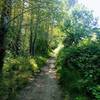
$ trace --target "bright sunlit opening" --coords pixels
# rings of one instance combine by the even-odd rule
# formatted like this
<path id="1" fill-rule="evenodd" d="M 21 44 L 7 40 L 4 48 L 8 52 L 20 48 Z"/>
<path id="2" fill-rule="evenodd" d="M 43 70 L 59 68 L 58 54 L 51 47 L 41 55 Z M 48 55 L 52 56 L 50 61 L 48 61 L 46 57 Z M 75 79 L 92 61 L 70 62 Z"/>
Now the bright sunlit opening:
<path id="1" fill-rule="evenodd" d="M 94 16 L 99 18 L 99 22 L 98 22 L 100 26 L 100 0 L 78 0 L 80 4 L 81 3 L 84 4 L 87 8 L 94 11 Z"/>

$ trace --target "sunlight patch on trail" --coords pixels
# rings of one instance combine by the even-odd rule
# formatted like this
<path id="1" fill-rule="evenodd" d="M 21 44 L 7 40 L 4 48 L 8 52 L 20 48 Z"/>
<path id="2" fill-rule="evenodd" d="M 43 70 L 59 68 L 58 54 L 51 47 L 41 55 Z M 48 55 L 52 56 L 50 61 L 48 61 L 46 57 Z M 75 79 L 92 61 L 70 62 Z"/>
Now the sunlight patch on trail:
<path id="1" fill-rule="evenodd" d="M 64 46 L 62 43 L 60 43 L 57 48 L 53 51 L 53 56 L 57 57 L 55 56 L 57 56 L 59 52 Z"/>

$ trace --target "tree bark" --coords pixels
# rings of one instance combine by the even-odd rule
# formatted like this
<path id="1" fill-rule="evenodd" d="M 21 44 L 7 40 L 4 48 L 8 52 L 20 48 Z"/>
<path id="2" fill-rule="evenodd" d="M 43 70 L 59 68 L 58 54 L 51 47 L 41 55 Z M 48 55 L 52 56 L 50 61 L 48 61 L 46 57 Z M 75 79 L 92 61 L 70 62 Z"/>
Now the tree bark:
<path id="1" fill-rule="evenodd" d="M 32 54 L 32 48 L 33 36 L 33 32 L 32 25 L 33 27 L 32 23 L 32 19 L 31 17 L 31 21 L 30 24 L 31 22 L 30 27 L 30 36 L 29 45 L 30 45 L 29 52 L 31 56 Z"/>
<path id="2" fill-rule="evenodd" d="M 0 29 L 0 75 L 2 72 L 3 65 L 4 61 L 5 51 L 4 39 L 5 41 L 5 35 L 8 31 L 8 23 L 10 19 L 11 11 L 11 1 L 13 0 L 4 0 L 3 8 L 2 9 L 1 16 Z"/>
<path id="3" fill-rule="evenodd" d="M 20 55 L 21 49 L 21 41 L 22 31 L 21 33 L 22 28 L 23 18 L 23 13 L 22 13 L 24 10 L 24 2 L 26 1 L 22 0 L 22 7 L 21 11 L 22 15 L 20 17 L 19 15 L 18 22 L 19 22 L 18 25 L 18 32 L 16 37 L 15 46 L 15 51 L 16 55 Z"/>
<path id="4" fill-rule="evenodd" d="M 40 21 L 40 14 L 39 16 L 40 12 L 40 9 L 38 5 L 37 13 L 36 22 L 34 32 L 34 37 L 32 45 L 32 55 L 35 56 L 35 48 L 37 37 L 38 32 L 38 28 Z"/>

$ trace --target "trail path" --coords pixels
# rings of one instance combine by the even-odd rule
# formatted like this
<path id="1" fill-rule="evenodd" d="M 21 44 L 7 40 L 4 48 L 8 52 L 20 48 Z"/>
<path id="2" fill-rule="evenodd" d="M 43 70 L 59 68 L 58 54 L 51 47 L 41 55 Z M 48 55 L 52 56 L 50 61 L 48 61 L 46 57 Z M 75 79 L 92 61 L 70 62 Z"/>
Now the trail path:
<path id="1" fill-rule="evenodd" d="M 30 85 L 28 86 L 23 90 L 22 90 L 20 94 L 18 95 L 17 100 L 63 100 L 61 95 L 61 91 L 59 85 L 58 86 L 58 81 L 56 77 L 55 67 L 55 63 L 56 59 L 52 57 L 50 58 L 49 58 L 46 64 L 42 69 L 40 74 L 36 77 L 36 79 L 32 81 Z"/>

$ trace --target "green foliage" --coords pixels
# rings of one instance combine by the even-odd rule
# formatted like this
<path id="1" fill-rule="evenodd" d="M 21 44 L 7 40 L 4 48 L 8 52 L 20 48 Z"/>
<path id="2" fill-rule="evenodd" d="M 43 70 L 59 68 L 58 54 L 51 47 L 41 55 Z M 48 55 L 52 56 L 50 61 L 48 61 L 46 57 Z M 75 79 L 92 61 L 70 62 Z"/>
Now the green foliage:
<path id="1" fill-rule="evenodd" d="M 62 40 L 58 39 L 60 38 L 56 36 L 54 37 L 53 38 L 50 42 L 50 48 L 52 49 L 56 49 L 58 46 L 60 42 L 58 42 Z"/>
<path id="2" fill-rule="evenodd" d="M 35 49 L 36 52 L 34 52 L 38 55 L 39 54 L 43 54 L 41 55 L 45 54 L 44 55 L 48 54 L 49 48 L 48 44 L 48 40 L 46 40 L 39 38 L 41 39 L 37 39 Z"/>
<path id="3" fill-rule="evenodd" d="M 8 98 L 8 99 L 12 100 L 12 98 L 16 96 L 18 91 L 27 85 L 28 82 L 32 80 L 31 79 L 35 76 L 33 75 L 36 75 L 36 73 L 40 72 L 41 67 L 45 64 L 46 60 L 47 57 L 40 56 L 36 57 L 20 56 L 16 56 L 16 57 L 12 55 L 13 54 L 9 51 L 7 51 L 5 59 L 5 61 L 3 69 L 3 76 L 1 80 L 0 81 L 0 100 L 2 97 L 2 100 L 4 100 Z"/>
<path id="4" fill-rule="evenodd" d="M 83 6 L 79 5 L 75 6 L 76 3 L 75 0 L 38 0 L 15 0 L 12 2 L 8 2 L 12 0 L 2 0 L 0 3 L 0 27 L 1 25 L 0 31 L 1 35 L 0 42 L 0 49 L 1 55 L 5 47 L 7 48 L 6 53 L 5 59 L 3 60 L 4 57 L 1 57 L 0 64 L 4 62 L 3 72 L 3 76 L 0 80 L 0 99 L 2 100 L 8 98 L 11 100 L 12 97 L 15 96 L 17 91 L 26 85 L 31 78 L 38 72 L 40 72 L 41 67 L 43 66 L 46 61 L 45 55 L 49 55 L 49 52 L 57 47 L 63 40 L 64 48 L 60 52 L 58 56 L 57 63 L 58 76 L 65 92 L 67 94 L 66 90 L 68 90 L 71 96 L 76 100 L 88 100 L 85 96 L 87 92 L 91 98 L 99 100 L 100 98 L 100 79 L 99 81 L 100 73 L 100 30 L 97 26 L 97 19 L 93 17 L 92 12 L 88 10 Z M 58 47 L 55 52 L 58 52 L 60 48 Z M 31 56 L 34 55 L 34 57 Z M 2 65 L 1 68 L 2 70 Z"/>
<path id="5" fill-rule="evenodd" d="M 67 48 L 63 48 L 60 52 L 58 56 L 57 66 L 58 70 L 58 72 L 60 79 L 61 83 L 65 88 L 67 91 L 69 87 L 69 90 L 72 95 L 73 93 L 77 95 L 75 96 L 79 95 L 76 93 L 80 93 L 84 94 L 88 93 L 91 98 L 99 98 L 100 97 L 100 93 L 98 84 L 100 83 L 99 76 L 100 78 L 100 47 L 98 42 L 95 42 L 90 39 L 91 38 L 87 39 L 87 38 L 83 40 L 78 44 L 74 46 L 71 46 Z M 78 96 L 76 100 L 87 100 L 85 99 L 80 99 Z M 98 100 L 100 99 L 96 99 Z"/>
<path id="6" fill-rule="evenodd" d="M 64 47 L 59 53 L 57 61 L 57 66 L 58 74 L 60 81 L 61 85 L 65 88 L 64 89 L 66 96 L 68 91 L 72 98 L 72 100 L 88 100 L 88 98 L 86 99 L 85 97 L 87 93 L 89 96 L 89 98 L 95 99 L 99 98 L 100 94 L 96 89 L 97 86 L 100 85 L 100 79 L 99 81 L 100 73 L 100 40 L 99 33 L 100 35 L 99 28 L 95 28 L 97 27 L 97 19 L 93 17 L 93 15 L 91 11 L 87 10 L 84 6 L 76 5 L 66 13 L 64 19 L 61 29 L 64 33 L 65 37 L 63 42 L 64 46 Z"/>
<path id="7" fill-rule="evenodd" d="M 0 50 L 0 66 L 1 64 L 0 68 L 3 72 L 3 76 L 0 80 L 0 100 L 7 98 L 10 100 L 12 100 L 13 95 L 15 97 L 17 91 L 24 87 L 31 79 L 33 76 L 37 75 L 38 72 L 40 72 L 41 68 L 45 63 L 47 58 L 48 57 L 51 50 L 51 42 L 50 40 L 52 36 L 52 30 L 56 28 L 54 27 L 58 27 L 58 21 L 60 24 L 61 18 L 61 8 L 59 5 L 61 1 L 57 0 L 41 0 L 43 1 L 37 0 L 19 0 L 15 1 L 11 0 L 2 0 L 0 3 Z M 4 52 L 6 51 L 6 55 L 4 60 L 4 54 L 1 58 L 2 51 Z M 0 78 L 1 78 L 1 71 L 0 73 Z M 6 50 L 5 49 L 3 48 L 6 48 Z M 4 24 L 5 22 L 5 26 Z"/>
<path id="8" fill-rule="evenodd" d="M 95 100 L 99 100 L 100 98 L 100 85 L 96 85 L 96 86 L 90 88 L 91 91 L 93 96 L 97 99 Z"/>
<path id="9" fill-rule="evenodd" d="M 69 92 L 70 98 L 70 99 L 74 100 L 75 98 L 81 95 L 84 97 L 85 97 L 84 94 L 84 90 L 82 89 L 83 87 L 82 82 L 83 82 L 81 78 L 81 76 L 77 70 L 73 68 L 73 67 L 68 61 L 68 64 L 65 64 L 66 60 L 65 62 L 66 56 L 66 54 L 69 60 L 70 55 L 74 55 L 73 54 L 69 54 L 69 50 L 65 49 L 62 49 L 62 52 L 61 50 L 58 56 L 57 65 L 56 64 L 57 68 L 57 72 L 60 80 L 60 83 L 64 91 L 65 97 Z M 86 99 L 81 99 L 84 100 L 88 100 Z M 72 49 L 70 49 L 71 51 L 72 53 Z M 75 52 L 74 49 L 73 51 Z M 66 98 L 65 100 L 67 100 Z"/>
<path id="10" fill-rule="evenodd" d="M 84 38 L 85 38 L 90 35 L 93 30 L 93 29 L 97 24 L 96 25 L 96 20 L 93 16 L 92 12 L 88 10 L 83 6 L 75 6 L 74 9 L 67 11 L 69 12 L 66 16 L 64 20 L 64 24 L 62 26 L 62 30 L 65 34 L 66 36 L 64 41 L 64 45 L 67 47 L 73 45 L 73 44 L 77 44 Z"/>

